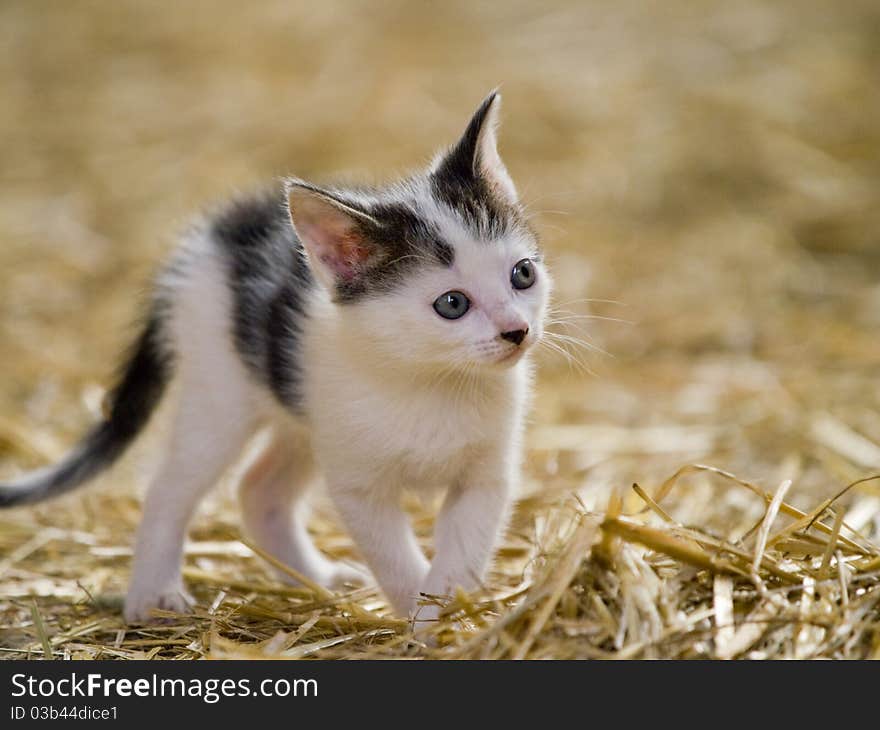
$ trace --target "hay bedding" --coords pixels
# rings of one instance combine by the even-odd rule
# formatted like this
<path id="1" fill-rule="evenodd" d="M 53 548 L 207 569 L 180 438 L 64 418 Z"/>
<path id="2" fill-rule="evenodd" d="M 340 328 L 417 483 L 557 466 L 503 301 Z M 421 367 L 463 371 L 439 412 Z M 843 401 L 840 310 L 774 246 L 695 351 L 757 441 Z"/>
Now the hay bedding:
<path id="1" fill-rule="evenodd" d="M 0 137 L 9 142 L 0 178 L 0 478 L 58 457 L 97 414 L 114 358 L 125 342 L 141 285 L 170 243 L 162 238 L 204 201 L 284 170 L 319 177 L 335 171 L 404 169 L 456 133 L 472 102 L 500 80 L 505 81 L 504 153 L 542 232 L 557 281 L 556 333 L 590 341 L 613 358 L 558 338 L 571 355 L 544 351 L 528 443 L 525 492 L 484 591 L 452 597 L 432 647 L 418 641 L 370 589 L 343 594 L 282 586 L 240 537 L 229 480 L 199 512 L 187 547 L 186 576 L 200 604 L 193 615 L 145 628 L 125 628 L 120 615 L 141 486 L 161 444 L 156 433 L 102 483 L 54 503 L 0 515 L 0 656 L 115 659 L 444 657 L 449 658 L 870 658 L 880 651 L 880 345 L 878 222 L 880 99 L 875 92 L 876 3 L 769 2 L 640 4 L 506 3 L 489 12 L 471 3 L 450 3 L 426 22 L 419 7 L 405 3 L 371 4 L 369 11 L 327 1 L 319 11 L 278 0 L 243 12 L 236 2 L 204 19 L 195 9 L 159 12 L 138 2 L 0 6 L 0 45 L 13 63 L 0 64 Z M 350 541 L 323 506 L 311 524 L 320 547 L 339 558 L 354 556 Z M 427 550 L 435 505 L 408 505 Z M 345 46 L 325 41 L 344 19 Z M 474 48 L 485 49 L 479 70 L 470 63 Z"/>
<path id="2" fill-rule="evenodd" d="M 406 623 L 390 616 L 381 599 L 369 588 L 335 595 L 319 588 L 289 588 L 272 579 L 252 549 L 237 538 L 235 528 L 215 516 L 201 521 L 187 549 L 187 576 L 200 603 L 192 617 L 167 616 L 163 625 L 127 629 L 119 618 L 131 522 L 137 515 L 136 501 L 109 496 L 86 498 L 79 516 L 88 530 L 47 526 L 59 521 L 49 507 L 30 519 L 3 522 L 2 591 L 3 652 L 7 658 L 369 658 L 392 657 L 465 658 L 756 658 L 874 657 L 878 651 L 877 618 L 880 595 L 880 550 L 847 524 L 846 514 L 861 518 L 877 498 L 856 501 L 848 512 L 839 508 L 843 492 L 803 512 L 784 499 L 794 485 L 787 478 L 772 492 L 711 467 L 690 464 L 650 492 L 636 484 L 629 493 L 613 493 L 603 511 L 590 510 L 575 496 L 538 496 L 523 500 L 487 587 L 475 595 L 455 595 L 435 629 L 437 647 L 413 637 Z M 761 515 L 737 539 L 680 522 L 663 507 L 670 494 L 696 475 L 718 492 L 741 491 L 760 506 Z M 347 556 L 350 546 L 332 522 L 318 518 L 315 525 L 319 540 L 328 551 Z M 426 533 L 428 514 L 416 512 L 417 523 Z"/>

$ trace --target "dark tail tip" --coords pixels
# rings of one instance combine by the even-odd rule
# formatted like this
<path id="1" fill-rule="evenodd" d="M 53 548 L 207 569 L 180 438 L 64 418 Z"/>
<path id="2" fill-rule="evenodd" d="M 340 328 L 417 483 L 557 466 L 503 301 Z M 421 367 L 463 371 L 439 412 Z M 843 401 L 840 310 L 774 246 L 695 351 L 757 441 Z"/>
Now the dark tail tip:
<path id="1" fill-rule="evenodd" d="M 110 466 L 124 453 L 144 427 L 161 399 L 171 375 L 172 365 L 161 340 L 162 323 L 155 310 L 127 362 L 118 385 L 111 395 L 111 404 L 109 418 L 98 425 L 69 453 L 58 464 L 31 473 L 16 482 L 0 486 L 0 508 L 33 503 L 63 494 L 83 484 Z"/>

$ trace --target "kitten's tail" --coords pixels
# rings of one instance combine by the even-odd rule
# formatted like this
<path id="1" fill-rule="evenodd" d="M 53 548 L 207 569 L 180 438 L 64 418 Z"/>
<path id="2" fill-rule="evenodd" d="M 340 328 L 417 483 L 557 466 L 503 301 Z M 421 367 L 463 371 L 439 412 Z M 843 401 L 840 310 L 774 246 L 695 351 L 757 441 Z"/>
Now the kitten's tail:
<path id="1" fill-rule="evenodd" d="M 162 397 L 171 378 L 173 365 L 169 352 L 163 341 L 163 322 L 155 307 L 149 321 L 135 345 L 115 389 L 110 395 L 110 411 L 107 417 L 87 434 L 84 439 L 57 464 L 35 471 L 10 484 L 0 484 L 0 508 L 33 503 L 63 494 L 76 488 L 113 464 L 126 450 L 145 426 Z"/>

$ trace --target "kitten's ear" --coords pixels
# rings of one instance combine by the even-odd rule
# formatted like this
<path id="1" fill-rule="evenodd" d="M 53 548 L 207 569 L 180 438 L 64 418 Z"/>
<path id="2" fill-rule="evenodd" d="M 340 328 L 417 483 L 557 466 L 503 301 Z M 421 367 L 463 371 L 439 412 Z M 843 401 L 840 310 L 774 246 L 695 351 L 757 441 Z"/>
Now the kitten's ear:
<path id="1" fill-rule="evenodd" d="M 289 209 L 292 224 L 306 251 L 313 269 L 323 284 L 332 291 L 341 283 L 350 283 L 376 259 L 378 254 L 377 248 L 368 233 L 369 229 L 378 226 L 377 221 L 368 214 L 337 198 L 333 194 L 297 180 L 288 180 L 286 184 Z"/>
<path id="2" fill-rule="evenodd" d="M 437 178 L 466 183 L 470 180 L 480 179 L 486 182 L 493 191 L 509 202 L 515 204 L 518 199 L 516 188 L 497 150 L 497 132 L 501 102 L 501 93 L 494 89 L 484 100 L 474 114 L 460 140 L 444 155 L 435 163 L 432 174 Z"/>

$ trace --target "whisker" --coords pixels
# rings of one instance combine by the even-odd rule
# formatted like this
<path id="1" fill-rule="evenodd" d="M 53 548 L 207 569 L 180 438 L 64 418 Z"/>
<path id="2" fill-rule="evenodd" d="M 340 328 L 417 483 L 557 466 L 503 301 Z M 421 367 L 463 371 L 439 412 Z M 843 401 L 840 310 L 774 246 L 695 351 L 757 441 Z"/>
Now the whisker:
<path id="1" fill-rule="evenodd" d="M 621 318 L 590 314 L 579 314 L 568 312 L 558 312 L 551 310 L 551 322 L 578 320 L 597 320 L 615 322 L 630 325 L 636 324 L 634 321 Z M 563 315 L 561 317 L 555 315 Z"/>
<path id="2" fill-rule="evenodd" d="M 545 336 L 552 338 L 564 343 L 578 347 L 582 347 L 588 350 L 613 358 L 613 355 L 597 345 L 585 339 L 576 337 L 570 335 L 549 331 L 545 331 Z"/>
<path id="3" fill-rule="evenodd" d="M 554 306 L 565 306 L 582 303 L 592 303 L 611 304 L 621 306 L 630 306 L 626 303 L 618 300 L 597 298 L 581 298 L 577 299 L 573 299 L 558 302 L 554 302 Z"/>
<path id="4" fill-rule="evenodd" d="M 569 369 L 576 369 L 592 376 L 596 378 L 596 373 L 581 360 L 573 355 L 572 353 L 562 346 L 549 340 L 543 340 L 539 343 L 550 350 L 563 356 L 565 359 Z"/>

